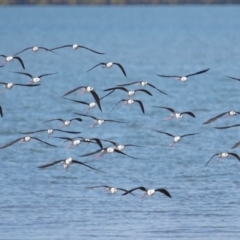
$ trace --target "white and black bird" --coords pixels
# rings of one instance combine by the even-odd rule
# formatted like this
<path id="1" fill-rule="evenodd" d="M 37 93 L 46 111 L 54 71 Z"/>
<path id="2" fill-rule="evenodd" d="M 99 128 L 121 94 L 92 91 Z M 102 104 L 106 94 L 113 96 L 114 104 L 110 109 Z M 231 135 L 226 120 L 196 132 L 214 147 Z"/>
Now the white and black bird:
<path id="1" fill-rule="evenodd" d="M 60 163 L 62 163 L 64 168 L 67 169 L 68 169 L 69 166 L 74 163 L 82 165 L 94 170 L 99 170 L 97 169 L 96 169 L 84 163 L 77 160 L 75 160 L 71 158 L 66 158 L 68 159 L 57 160 L 51 163 L 40 166 L 37 168 L 46 168 L 54 165 Z"/>
<path id="2" fill-rule="evenodd" d="M 159 89 L 153 85 L 146 81 L 134 81 L 136 82 L 131 82 L 131 83 L 116 85 L 118 86 L 122 87 L 121 86 L 138 85 L 141 85 L 142 87 L 149 86 L 153 88 L 166 95 L 168 95 L 168 94 Z"/>
<path id="3" fill-rule="evenodd" d="M 92 155 L 97 154 L 96 156 L 94 157 L 97 159 L 106 154 L 114 153 L 115 152 L 129 157 L 134 159 L 138 159 L 136 158 L 131 156 L 119 150 L 114 147 L 105 147 L 107 148 L 102 148 L 90 153 L 84 154 L 79 156 L 79 157 L 83 157 Z M 100 153 L 98 154 L 96 153 Z"/>
<path id="4" fill-rule="evenodd" d="M 66 131 L 58 129 L 53 129 L 49 128 L 51 129 L 43 129 L 35 131 L 23 132 L 18 132 L 21 134 L 32 134 L 42 132 L 47 132 L 48 137 L 50 137 L 55 131 L 67 133 L 74 134 L 79 134 L 82 132 L 70 131 Z"/>
<path id="5" fill-rule="evenodd" d="M 205 165 L 205 168 L 207 166 L 212 159 L 216 156 L 218 156 L 218 160 L 220 160 L 220 159 L 228 157 L 230 155 L 234 157 L 240 161 L 240 157 L 235 153 L 229 152 L 223 152 L 221 153 L 217 153 L 213 155 Z"/>
<path id="6" fill-rule="evenodd" d="M 70 145 L 69 145 L 65 148 L 71 148 L 73 146 L 78 146 L 81 142 L 90 143 L 98 144 L 101 147 L 99 148 L 103 148 L 102 144 L 100 140 L 101 139 L 96 138 L 86 139 L 82 137 L 68 138 L 70 137 L 55 137 L 53 138 L 57 138 L 65 140 L 65 142 L 68 141 L 70 141 Z"/>
<path id="7" fill-rule="evenodd" d="M 53 121 L 61 121 L 63 124 L 62 128 L 63 127 L 65 126 L 66 127 L 70 125 L 72 121 L 76 121 L 80 122 L 83 120 L 80 118 L 73 118 L 68 120 L 60 119 L 62 118 L 58 118 L 54 119 L 48 120 L 42 123 L 45 123 Z"/>
<path id="8" fill-rule="evenodd" d="M 104 54 L 106 53 L 102 53 L 91 49 L 84 46 L 83 46 L 76 44 L 67 44 L 69 45 L 64 45 L 59 47 L 53 48 L 50 50 L 53 51 L 59 49 L 65 48 L 68 47 L 72 48 L 73 50 L 77 50 L 78 48 L 82 48 L 88 50 L 97 54 Z"/>
<path id="9" fill-rule="evenodd" d="M 176 75 L 172 75 L 168 76 L 169 75 L 164 75 L 156 74 L 157 76 L 164 77 L 169 77 L 167 78 L 171 77 L 169 78 L 173 77 L 177 80 L 184 81 L 182 82 L 187 81 L 187 79 L 191 76 L 197 75 L 200 74 L 207 72 L 210 68 L 209 68 L 201 71 L 200 71 L 190 74 L 183 76 Z"/>
<path id="10" fill-rule="evenodd" d="M 109 88 L 102 91 L 112 91 L 112 92 L 116 90 L 122 90 L 126 92 L 127 92 L 127 96 L 130 97 L 134 96 L 136 92 L 144 92 L 149 95 L 152 96 L 152 94 L 148 91 L 144 89 L 141 89 L 129 90 L 124 87 L 118 86 L 117 87 Z"/>
<path id="11" fill-rule="evenodd" d="M 224 116 L 228 117 L 231 116 L 235 116 L 236 114 L 240 114 L 240 112 L 235 111 L 231 110 L 232 111 L 228 111 L 220 114 L 210 119 L 203 123 L 203 124 L 207 124 L 211 123 L 215 121 L 219 118 L 223 117 Z"/>
<path id="12" fill-rule="evenodd" d="M 12 90 L 13 86 L 18 86 L 31 87 L 35 87 L 41 85 L 39 84 L 32 84 L 34 85 L 26 84 L 14 83 L 8 82 L 10 83 L 4 82 L 0 82 L 0 84 L 3 84 L 4 86 L 2 90 L 0 92 L 1 93 L 6 89 L 10 90 L 11 88 Z"/>
<path id="13" fill-rule="evenodd" d="M 169 110 L 169 111 L 173 113 L 169 116 L 170 117 L 163 119 L 165 120 L 169 120 L 173 118 L 177 118 L 178 119 L 182 118 L 184 114 L 186 114 L 194 118 L 196 118 L 194 114 L 193 113 L 189 111 L 181 112 L 177 112 L 173 109 L 168 107 L 153 106 L 151 107 L 157 108 L 161 108 Z"/>
<path id="14" fill-rule="evenodd" d="M 32 46 L 34 47 L 29 47 L 22 50 L 14 55 L 14 56 L 18 55 L 23 52 L 29 50 L 31 50 L 31 52 L 37 52 L 41 49 L 42 50 L 48 51 L 57 54 L 55 52 L 50 49 L 44 47 L 36 46 Z"/>
<path id="15" fill-rule="evenodd" d="M 167 196 L 167 197 L 171 198 L 171 195 L 170 194 L 166 189 L 162 188 L 152 189 L 148 189 L 144 187 L 140 186 L 142 187 L 137 187 L 132 189 L 128 191 L 121 195 L 124 195 L 131 194 L 133 191 L 138 190 L 144 191 L 144 194 L 140 197 L 142 198 L 146 196 L 153 196 L 156 192 L 160 192 Z"/>
<path id="16" fill-rule="evenodd" d="M 116 192 L 119 191 L 119 190 L 125 192 L 125 193 L 129 191 L 127 190 L 122 188 L 118 188 L 112 187 L 106 185 L 103 185 L 99 186 L 86 187 L 86 189 L 102 188 L 104 188 L 103 192 L 104 191 L 106 191 L 112 194 L 118 193 Z M 131 194 L 135 196 L 135 195 L 131 193 Z"/>
<path id="17" fill-rule="evenodd" d="M 110 112 L 112 112 L 115 107 L 121 102 L 123 102 L 124 105 L 131 105 L 136 102 L 137 103 L 138 103 L 140 107 L 143 114 L 145 113 L 144 107 L 142 102 L 140 100 L 132 99 L 123 99 L 121 100 L 115 104 L 115 105 L 111 110 Z"/>
<path id="18" fill-rule="evenodd" d="M 27 84 L 34 84 L 39 83 L 42 77 L 52 75 L 57 74 L 57 72 L 53 73 L 43 74 L 36 77 L 35 77 L 32 75 L 28 73 L 20 72 L 12 72 L 15 73 L 25 75 L 31 78 L 30 82 Z"/>
<path id="19" fill-rule="evenodd" d="M 167 135 L 171 137 L 173 137 L 173 142 L 170 146 L 172 147 L 182 139 L 183 137 L 190 136 L 202 133 L 203 132 L 193 133 L 187 134 L 179 136 L 175 136 L 169 133 L 153 129 L 152 129 L 153 131 Z"/>
<path id="20" fill-rule="evenodd" d="M 22 137 L 18 138 L 13 141 L 11 141 L 11 142 L 4 145 L 0 147 L 0 149 L 3 149 L 8 147 L 14 144 L 15 143 L 20 141 L 20 145 L 21 144 L 25 142 L 28 142 L 32 139 L 34 139 L 38 141 L 46 144 L 53 147 L 58 147 L 56 146 L 41 140 L 40 139 L 35 137 L 25 136 L 26 137 Z"/>
<path id="21" fill-rule="evenodd" d="M 68 99 L 67 100 L 82 104 L 87 105 L 88 107 L 86 113 L 87 113 L 92 109 L 94 109 L 97 105 L 99 106 L 101 106 L 100 103 L 100 101 L 112 93 L 113 92 L 110 92 L 104 96 L 100 98 L 99 99 L 99 105 L 98 105 L 96 101 L 94 102 L 89 103 L 84 101 L 75 100 L 73 99 L 69 99 L 64 97 L 64 99 Z M 103 111 L 100 109 L 99 107 L 100 111 Z"/>
<path id="22" fill-rule="evenodd" d="M 109 122 L 122 123 L 127 123 L 123 121 L 122 121 L 107 119 L 99 119 L 93 116 L 88 115 L 84 114 L 82 114 L 74 112 L 74 114 L 76 114 L 82 116 L 89 117 L 93 119 L 94 119 L 94 124 L 90 126 L 91 128 L 97 125 L 101 125 L 105 123 L 105 122 Z"/>
<path id="23" fill-rule="evenodd" d="M 5 64 L 4 63 L 13 61 L 14 59 L 18 60 L 24 70 L 25 68 L 23 61 L 20 57 L 16 56 L 12 56 L 0 55 L 2 57 L 4 57 L 4 61 L 1 63 Z"/>
<path id="24" fill-rule="evenodd" d="M 93 87 L 89 86 L 81 86 L 77 87 L 69 91 L 62 96 L 64 97 L 80 89 L 82 89 L 82 93 L 81 91 L 78 95 L 81 95 L 85 93 L 91 93 L 96 103 L 101 111 L 102 111 L 100 102 L 100 98 L 99 97 L 95 91 Z"/>
<path id="25" fill-rule="evenodd" d="M 126 77 L 127 77 L 126 73 L 122 65 L 118 63 L 112 62 L 110 62 L 106 63 L 102 62 L 98 64 L 89 69 L 87 72 L 91 71 L 93 69 L 98 66 L 102 65 L 104 69 L 105 68 L 110 68 L 114 65 L 118 66 Z"/>

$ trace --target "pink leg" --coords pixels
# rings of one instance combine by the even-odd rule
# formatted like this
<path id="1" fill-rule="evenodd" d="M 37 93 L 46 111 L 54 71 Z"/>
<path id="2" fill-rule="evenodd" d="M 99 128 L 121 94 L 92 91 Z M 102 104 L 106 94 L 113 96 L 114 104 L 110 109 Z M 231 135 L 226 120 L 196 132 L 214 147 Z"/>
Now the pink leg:
<path id="1" fill-rule="evenodd" d="M 101 157 L 104 153 L 100 152 L 100 154 L 96 155 L 95 158 L 97 159 Z"/>
<path id="2" fill-rule="evenodd" d="M 0 92 L 0 95 L 3 91 L 4 93 L 5 88 L 5 86 Z"/>
<path id="3" fill-rule="evenodd" d="M 72 147 L 73 146 L 72 143 L 66 147 L 68 149 Z"/>
<path id="4" fill-rule="evenodd" d="M 164 119 L 165 121 L 168 120 L 172 119 L 174 117 L 171 116 L 169 117 Z"/>
<path id="5" fill-rule="evenodd" d="M 146 193 L 145 193 L 140 197 L 142 198 L 146 196 Z"/>
<path id="6" fill-rule="evenodd" d="M 78 92 L 78 96 L 80 96 L 84 94 L 85 92 L 83 89 L 79 94 Z"/>
<path id="7" fill-rule="evenodd" d="M 175 142 L 174 142 L 169 146 L 172 147 L 175 145 Z"/>
<path id="8" fill-rule="evenodd" d="M 180 80 L 180 78 L 179 77 L 175 77 L 175 80 Z"/>

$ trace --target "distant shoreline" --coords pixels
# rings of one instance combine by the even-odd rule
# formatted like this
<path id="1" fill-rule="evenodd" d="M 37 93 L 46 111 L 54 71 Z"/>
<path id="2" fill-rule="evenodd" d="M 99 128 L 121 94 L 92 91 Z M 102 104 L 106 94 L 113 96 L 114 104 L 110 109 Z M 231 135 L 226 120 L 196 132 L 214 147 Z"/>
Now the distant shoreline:
<path id="1" fill-rule="evenodd" d="M 56 4 L 61 5 L 185 5 L 189 4 L 194 5 L 205 5 L 226 4 L 240 4 L 240 0 L 194 0 L 142 0 L 0 0 L 0 5 L 15 5 L 13 4 L 20 5 L 45 5 L 49 4 L 52 5 Z"/>

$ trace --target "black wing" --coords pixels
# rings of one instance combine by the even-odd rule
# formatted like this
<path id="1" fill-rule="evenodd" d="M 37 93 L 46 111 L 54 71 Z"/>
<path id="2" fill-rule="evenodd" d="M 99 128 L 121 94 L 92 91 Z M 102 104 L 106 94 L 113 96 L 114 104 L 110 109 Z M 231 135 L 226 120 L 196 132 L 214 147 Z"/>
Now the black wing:
<path id="1" fill-rule="evenodd" d="M 135 81 L 137 82 L 131 82 L 131 83 L 116 85 L 119 86 L 127 86 L 135 84 L 140 84 L 142 82 L 139 81 Z"/>
<path id="2" fill-rule="evenodd" d="M 205 165 L 205 168 L 207 166 L 210 161 L 211 161 L 213 157 L 219 154 L 220 153 L 217 153 L 213 155 Z"/>
<path id="3" fill-rule="evenodd" d="M 126 92 L 128 92 L 128 90 L 126 88 L 119 86 L 115 87 L 114 87 L 103 90 L 103 91 L 107 91 L 118 90 L 116 89 L 122 90 Z"/>
<path id="4" fill-rule="evenodd" d="M 14 85 L 19 86 L 33 87 L 41 85 L 42 84 L 24 84 L 14 83 Z"/>
<path id="5" fill-rule="evenodd" d="M 80 46 L 78 45 L 79 48 L 83 48 L 98 54 L 104 54 L 106 53 L 101 53 L 86 47 L 82 46 Z"/>
<path id="6" fill-rule="evenodd" d="M 59 118 L 55 119 L 48 120 L 42 123 L 47 123 L 48 122 L 57 120 L 63 122 L 64 122 L 64 120 Z"/>
<path id="7" fill-rule="evenodd" d="M 102 187 L 107 188 L 112 188 L 110 186 L 103 185 L 99 186 L 85 187 L 88 189 L 98 188 Z"/>
<path id="8" fill-rule="evenodd" d="M 222 113 L 210 119 L 203 123 L 204 124 L 208 124 L 214 121 L 223 116 L 227 114 L 229 112 L 226 112 Z"/>
<path id="9" fill-rule="evenodd" d="M 96 169 L 86 164 L 76 160 L 72 160 L 72 163 L 75 163 L 83 165 L 89 168 L 95 170 L 99 170 L 97 169 Z"/>
<path id="10" fill-rule="evenodd" d="M 91 93 L 94 99 L 98 106 L 102 113 L 102 111 L 100 101 L 100 100 L 96 92 L 94 91 L 89 92 Z"/>
<path id="11" fill-rule="evenodd" d="M 78 157 L 83 157 L 93 155 L 96 153 L 100 152 L 105 149 L 100 149 L 98 150 L 97 150 L 93 152 L 81 155 Z"/>
<path id="12" fill-rule="evenodd" d="M 164 77 L 172 77 L 181 78 L 181 76 L 172 75 L 168 76 L 170 75 L 164 75 L 156 74 L 157 76 Z"/>
<path id="13" fill-rule="evenodd" d="M 114 149 L 114 152 L 116 152 L 127 156 L 134 159 L 139 159 L 134 157 L 133 157 L 123 152 L 116 149 Z"/>
<path id="14" fill-rule="evenodd" d="M 239 146 L 240 144 L 240 142 L 238 142 L 235 144 L 234 145 L 231 149 L 233 149 Z"/>
<path id="15" fill-rule="evenodd" d="M 216 129 L 225 129 L 229 128 L 236 127 L 240 126 L 240 124 L 236 124 L 234 125 L 221 127 L 213 127 Z"/>
<path id="16" fill-rule="evenodd" d="M 31 138 L 46 144 L 53 147 L 58 147 L 56 146 L 41 140 L 40 139 L 35 137 L 31 137 Z"/>
<path id="17" fill-rule="evenodd" d="M 229 76 L 224 76 L 231 79 L 240 81 L 240 79 L 238 78 L 231 77 Z"/>
<path id="18" fill-rule="evenodd" d="M 58 160 L 56 161 L 55 161 L 51 163 L 39 166 L 38 168 L 44 168 L 49 167 L 53 165 L 57 164 L 64 161 L 65 160 Z"/>
<path id="19" fill-rule="evenodd" d="M 153 95 L 148 91 L 144 89 L 137 89 L 134 91 L 141 91 L 146 93 L 151 96 Z"/>
<path id="20" fill-rule="evenodd" d="M 91 71 L 91 70 L 100 65 L 106 65 L 106 63 L 100 63 L 96 65 L 89 69 L 87 72 Z"/>
<path id="21" fill-rule="evenodd" d="M 57 74 L 57 72 L 55 72 L 55 73 L 43 74 L 37 77 L 40 78 L 41 78 L 45 76 Z"/>
<path id="22" fill-rule="evenodd" d="M 233 156 L 239 160 L 240 162 L 240 157 L 235 153 L 228 152 L 228 154 Z"/>
<path id="23" fill-rule="evenodd" d="M 77 120 L 75 121 L 80 121 L 81 123 L 82 119 L 80 118 L 72 118 L 74 119 L 70 119 L 70 121 Z"/>
<path id="24" fill-rule="evenodd" d="M 24 70 L 25 68 L 24 64 L 21 58 L 16 56 L 12 57 L 16 59 L 20 62 L 20 63 L 23 68 Z"/>
<path id="25" fill-rule="evenodd" d="M 43 130 L 39 130 L 30 132 L 18 132 L 21 134 L 31 134 L 41 132 L 47 131 L 49 129 L 41 129 Z"/>
<path id="26" fill-rule="evenodd" d="M 161 108 L 166 109 L 172 112 L 173 113 L 175 113 L 174 109 L 166 107 L 156 106 L 151 106 L 157 108 Z"/>
<path id="27" fill-rule="evenodd" d="M 89 117 L 94 119 L 97 120 L 97 118 L 89 115 L 77 113 L 75 112 L 73 113 L 81 116 Z"/>
<path id="28" fill-rule="evenodd" d="M 165 134 L 172 137 L 176 137 L 175 136 L 169 133 L 157 130 L 153 129 L 151 129 L 151 130 L 161 133 Z"/>
<path id="29" fill-rule="evenodd" d="M 133 100 L 139 104 L 141 109 L 144 114 L 145 112 L 144 107 L 141 101 L 139 100 Z"/>
<path id="30" fill-rule="evenodd" d="M 111 122 L 122 123 L 127 123 L 123 121 L 113 120 L 107 119 L 103 121 L 107 122 Z"/>
<path id="31" fill-rule="evenodd" d="M 32 47 L 27 47 L 29 48 L 26 48 L 15 54 L 13 55 L 15 56 L 27 50 L 32 49 Z"/>
<path id="32" fill-rule="evenodd" d="M 14 73 L 25 75 L 31 77 L 29 78 L 33 78 L 33 76 L 31 74 L 22 72 L 11 72 Z"/>
<path id="33" fill-rule="evenodd" d="M 181 138 L 185 137 L 186 136 L 190 136 L 202 133 L 203 131 L 202 132 L 194 133 L 186 134 L 181 136 Z"/>
<path id="34" fill-rule="evenodd" d="M 148 85 L 162 93 L 166 95 L 168 95 L 168 94 L 159 89 L 153 85 L 149 83 L 147 83 Z"/>
<path id="35" fill-rule="evenodd" d="M 183 112 L 180 114 L 187 114 L 195 118 L 196 118 L 194 114 L 192 112 L 186 111 L 188 112 Z"/>
<path id="36" fill-rule="evenodd" d="M 85 105 L 89 105 L 89 103 L 82 101 L 72 99 L 64 98 L 64 99 L 78 103 L 85 104 Z"/>
<path id="37" fill-rule="evenodd" d="M 171 198 L 171 196 L 169 192 L 165 189 L 159 188 L 160 189 L 155 189 L 155 191 L 158 191 L 162 193 L 170 198 Z"/>
<path id="38" fill-rule="evenodd" d="M 116 65 L 122 70 L 123 74 L 127 77 L 126 73 L 122 65 L 118 63 L 112 63 Z"/>
<path id="39" fill-rule="evenodd" d="M 69 91 L 62 96 L 65 96 L 74 92 L 82 88 L 86 88 L 86 86 L 81 86 L 77 87 Z"/>
<path id="40" fill-rule="evenodd" d="M 191 74 L 185 76 L 187 77 L 195 75 L 201 74 L 208 71 L 210 68 L 204 70 Z"/>
<path id="41" fill-rule="evenodd" d="M 0 113 L 1 117 L 3 117 L 3 113 L 1 105 L 0 107 Z"/>
<path id="42" fill-rule="evenodd" d="M 19 138 L 15 140 L 0 147 L 0 149 L 2 149 L 10 146 L 22 139 L 24 138 Z"/>
<path id="43" fill-rule="evenodd" d="M 113 110 L 120 102 L 125 101 L 127 100 L 125 99 L 123 99 L 118 102 L 117 103 L 111 110 L 110 112 L 114 111 Z"/>
<path id="44" fill-rule="evenodd" d="M 146 192 L 147 192 L 147 189 L 144 187 L 138 187 L 134 188 L 130 190 L 129 190 L 123 194 L 121 195 L 126 195 L 133 192 L 133 191 L 138 190 L 138 189 L 143 191 Z"/>
<path id="45" fill-rule="evenodd" d="M 66 45 L 62 46 L 50 49 L 50 51 L 53 51 L 54 50 L 63 48 L 68 47 L 72 47 L 74 45 Z"/>

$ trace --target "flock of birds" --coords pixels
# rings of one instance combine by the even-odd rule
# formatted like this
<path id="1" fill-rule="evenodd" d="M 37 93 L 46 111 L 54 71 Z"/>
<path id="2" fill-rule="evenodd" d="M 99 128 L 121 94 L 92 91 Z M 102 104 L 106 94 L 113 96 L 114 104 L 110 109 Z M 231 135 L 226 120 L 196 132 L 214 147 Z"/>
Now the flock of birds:
<path id="1" fill-rule="evenodd" d="M 126 97 L 119 100 L 111 110 L 112 112 L 118 104 L 130 105 L 137 103 L 140 109 L 139 109 L 144 115 L 145 111 L 143 101 L 131 98 L 136 94 L 141 93 L 152 96 L 151 92 L 143 88 L 144 87 L 148 86 L 156 90 L 161 94 L 168 95 L 166 93 L 147 81 L 137 81 L 123 84 L 102 90 L 107 94 L 100 98 L 92 86 L 78 86 L 70 90 L 63 94 L 64 99 L 81 104 L 86 105 L 87 109 L 85 114 L 74 112 L 76 117 L 69 119 L 55 118 L 47 120 L 43 123 L 53 122 L 57 121 L 62 123 L 62 127 L 69 127 L 73 121 L 82 122 L 84 118 L 92 118 L 95 122 L 89 127 L 93 128 L 97 125 L 101 125 L 107 122 L 117 123 L 122 124 L 127 122 L 111 119 L 100 119 L 94 116 L 89 115 L 88 112 L 97 106 L 102 113 L 101 100 L 111 95 L 116 91 L 122 91 L 126 92 Z M 63 136 L 65 137 L 53 137 L 69 142 L 68 148 L 79 145 L 81 142 L 98 145 L 99 149 L 92 152 L 80 155 L 79 157 L 84 157 L 94 155 L 96 154 L 95 158 L 98 158 L 106 154 L 117 153 L 135 159 L 135 157 L 129 155 L 123 151 L 125 147 L 131 146 L 134 147 L 143 147 L 135 144 L 119 144 L 114 141 L 97 137 L 93 138 L 85 138 L 81 136 L 73 137 Z M 63 48 L 71 48 L 76 51 L 79 48 L 85 49 L 96 54 L 105 54 L 77 44 L 66 45 L 50 49 L 43 47 L 39 47 L 35 46 L 26 48 L 11 56 L 1 54 L 0 56 L 4 58 L 2 64 L 10 62 L 14 60 L 18 61 L 22 68 L 25 69 L 24 61 L 19 55 L 28 50 L 35 52 L 41 50 L 50 52 L 54 54 L 58 54 L 56 50 Z M 57 147 L 57 146 L 31 135 L 42 132 L 46 132 L 49 138 L 54 132 L 58 132 L 68 134 L 79 134 L 82 132 L 71 131 L 55 128 L 35 130 L 27 132 L 19 132 L 25 135 L 3 145 L 0 149 L 4 149 L 18 142 L 23 143 L 28 142 L 32 139 L 51 147 Z M 113 187 L 106 185 L 104 185 L 86 187 L 92 189 L 97 188 L 101 188 L 113 194 L 118 191 L 122 191 L 124 195 L 130 194 L 135 196 L 134 191 L 139 190 L 145 192 L 141 197 L 154 195 L 157 191 L 170 198 L 172 197 L 169 191 L 163 188 L 149 189 L 142 186 L 136 187 L 128 190 L 123 188 Z M 41 78 L 57 74 L 57 72 L 44 74 L 38 76 L 34 76 L 30 73 L 17 71 L 12 73 L 27 76 L 31 80 L 25 84 L 18 83 L 0 82 L 3 86 L 3 88 L 0 92 L 1 93 L 6 89 L 11 90 L 13 86 L 28 87 L 35 87 L 40 86 Z M 100 171 L 87 163 L 71 158 L 57 160 L 40 166 L 39 165 L 40 170 L 61 163 L 66 170 L 72 164 L 78 164 L 95 171 Z M 171 114 L 163 120 L 171 120 L 172 118 L 181 119 L 185 115 L 195 118 L 195 114 L 190 111 L 179 112 L 170 107 L 160 106 L 153 106 L 151 107 L 166 110 Z M 171 146 L 172 147 L 179 142 L 183 138 L 203 133 L 201 132 L 190 133 L 179 136 L 176 136 L 171 133 L 154 129 L 150 130 L 169 136 L 173 139 Z M 114 66 L 119 67 L 120 73 L 127 77 L 127 74 L 122 64 L 115 62 L 101 62 L 86 71 L 89 72 L 99 66 L 106 68 L 110 68 Z M 157 76 L 164 78 L 174 78 L 183 82 L 187 81 L 187 78 L 208 72 L 210 68 L 183 76 L 177 75 L 163 75 L 157 74 Z M 90 93 L 94 101 L 89 103 L 88 102 L 67 98 L 67 96 L 80 90 L 79 95 Z M 219 159 L 231 156 L 240 161 L 240 156 L 233 152 L 220 152 L 215 154 L 206 162 L 205 167 L 216 155 Z M 202 124 L 209 124 L 224 116 L 229 117 L 240 113 L 236 111 L 230 110 L 211 118 Z M 235 124 L 235 125 L 220 127 L 214 127 L 217 129 L 225 129 L 240 126 L 240 124 Z M 125 87 L 136 85 L 142 87 L 134 90 Z M 103 142 L 111 143 L 111 147 L 104 147 Z M 0 107 L 0 115 L 3 117 L 4 108 Z M 234 77 L 226 76 L 231 79 L 240 81 L 240 79 Z M 232 148 L 237 148 L 240 144 L 238 141 Z"/>

